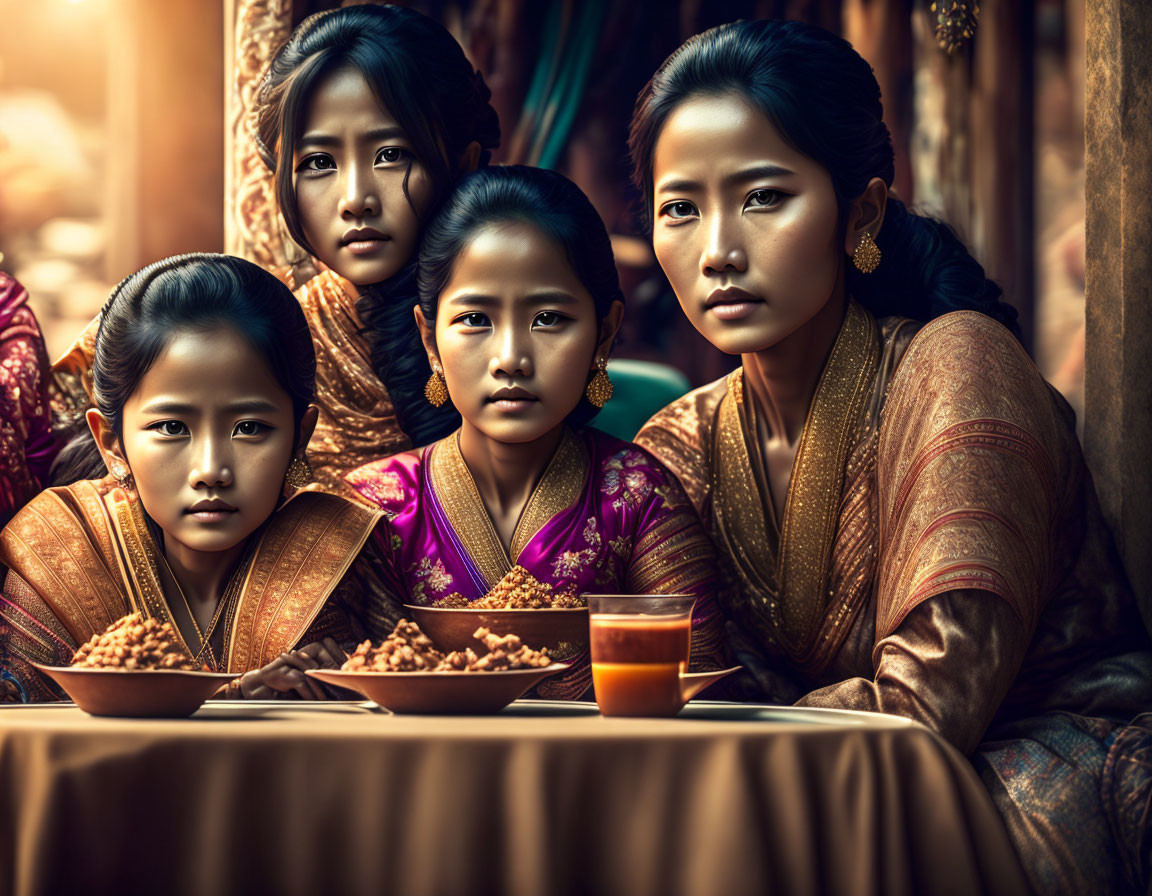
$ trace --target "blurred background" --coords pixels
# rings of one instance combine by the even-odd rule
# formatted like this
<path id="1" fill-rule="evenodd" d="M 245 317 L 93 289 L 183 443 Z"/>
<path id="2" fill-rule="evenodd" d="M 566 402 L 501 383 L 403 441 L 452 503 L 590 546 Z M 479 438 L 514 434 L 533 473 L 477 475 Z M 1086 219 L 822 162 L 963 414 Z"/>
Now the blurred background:
<path id="1" fill-rule="evenodd" d="M 739 362 L 712 349 L 684 322 L 638 223 L 635 194 L 628 181 L 625 140 L 634 97 L 661 61 L 689 35 L 721 22 L 756 17 L 801 18 L 842 33 L 868 59 L 877 73 L 896 150 L 896 192 L 916 209 L 949 220 L 1020 312 L 1026 343 L 1046 376 L 1067 396 L 1082 417 L 1084 338 L 1084 0 L 983 0 L 974 37 L 949 54 L 936 40 L 931 0 L 433 0 L 406 3 L 442 21 L 454 33 L 490 84 L 504 139 L 494 159 L 561 169 L 587 192 L 612 232 L 629 309 L 619 355 L 676 364 L 694 385 L 714 379 Z M 63 352 L 121 277 L 160 257 L 194 250 L 235 252 L 280 270 L 290 257 L 248 132 L 251 98 L 267 59 L 298 20 L 341 3 L 305 0 L 0 0 L 0 265 L 27 286 L 54 358 Z"/>

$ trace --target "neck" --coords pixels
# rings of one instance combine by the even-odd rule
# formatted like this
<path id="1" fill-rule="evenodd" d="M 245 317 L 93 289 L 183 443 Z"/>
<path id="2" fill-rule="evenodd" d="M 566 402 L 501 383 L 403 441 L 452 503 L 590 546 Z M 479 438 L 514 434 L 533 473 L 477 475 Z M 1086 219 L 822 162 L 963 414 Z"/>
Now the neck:
<path id="1" fill-rule="evenodd" d="M 209 604 L 214 607 L 222 594 L 239 560 L 245 545 L 244 541 L 225 551 L 211 552 L 197 551 L 176 543 L 172 539 L 164 538 L 164 552 L 165 558 L 177 583 L 191 606 Z"/>
<path id="2" fill-rule="evenodd" d="M 524 443 L 506 443 L 493 440 L 464 421 L 460 431 L 460 450 L 491 517 L 495 520 L 518 518 L 556 450 L 563 435 L 564 425 L 559 426 L 538 439 Z"/>
<path id="3" fill-rule="evenodd" d="M 843 322 L 847 301 L 842 275 L 831 298 L 814 317 L 795 332 L 769 348 L 741 356 L 747 395 L 754 402 L 770 438 L 782 440 L 792 446 L 800 439 L 820 376 Z"/>

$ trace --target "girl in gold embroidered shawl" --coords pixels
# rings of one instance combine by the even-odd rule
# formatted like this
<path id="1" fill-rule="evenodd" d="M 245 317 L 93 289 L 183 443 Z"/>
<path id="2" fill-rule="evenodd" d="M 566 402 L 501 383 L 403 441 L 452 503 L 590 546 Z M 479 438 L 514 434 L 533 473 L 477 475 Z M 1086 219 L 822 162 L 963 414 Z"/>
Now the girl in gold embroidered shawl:
<path id="1" fill-rule="evenodd" d="M 636 439 L 675 471 L 718 542 L 732 645 L 748 670 L 745 683 L 752 698 L 901 714 L 931 727 L 975 760 L 1038 892 L 1118 892 L 1148 880 L 1147 801 L 1152 791 L 1152 724 L 1132 717 L 1152 704 L 1152 652 L 1100 516 L 1066 403 L 1044 383 L 1011 332 L 1016 315 L 945 226 L 911 214 L 888 193 L 894 157 L 870 67 L 841 39 L 804 23 L 744 22 L 694 36 L 666 61 L 641 94 L 630 140 L 638 184 L 653 220 L 654 250 L 688 318 L 714 345 L 743 359 L 740 370 L 675 402 L 651 420 Z"/>
<path id="2" fill-rule="evenodd" d="M 171 622 L 188 654 L 214 670 L 242 673 L 233 695 L 323 697 L 325 692 L 303 674 L 306 669 L 342 663 L 344 648 L 363 634 L 353 564 L 373 531 L 379 514 L 337 496 L 295 490 L 307 481 L 301 456 L 317 416 L 312 397 L 314 361 L 307 323 L 291 293 L 278 280 L 251 263 L 227 256 L 191 255 L 161 261 L 128 278 L 113 293 L 102 314 L 93 367 L 98 408 L 88 412 L 95 477 L 39 494 L 0 534 L 0 561 L 8 570 L 0 603 L 0 669 L 6 680 L 4 695 L 32 701 L 56 698 L 60 693 L 30 663 L 67 664 L 77 646 L 130 611 Z"/>

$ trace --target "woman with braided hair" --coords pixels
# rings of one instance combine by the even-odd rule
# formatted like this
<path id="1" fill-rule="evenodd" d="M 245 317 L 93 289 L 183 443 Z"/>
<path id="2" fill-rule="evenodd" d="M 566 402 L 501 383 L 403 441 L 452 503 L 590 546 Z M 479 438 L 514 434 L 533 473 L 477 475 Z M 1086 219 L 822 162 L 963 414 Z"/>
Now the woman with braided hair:
<path id="1" fill-rule="evenodd" d="M 873 72 L 846 41 L 798 21 L 728 24 L 691 38 L 665 61 L 638 98 L 630 141 L 636 179 L 652 221 L 654 251 L 690 321 L 718 348 L 742 358 L 738 371 L 671 404 L 650 421 L 636 439 L 676 473 L 715 539 L 725 582 L 719 595 L 750 698 L 903 715 L 930 727 L 973 760 L 1001 813 L 1036 893 L 1142 893 L 1149 882 L 1152 716 L 1134 717 L 1152 707 L 1152 650 L 1095 498 L 1066 402 L 1045 383 L 1015 337 L 1015 313 L 948 227 L 910 212 L 891 195 L 893 153 Z"/>

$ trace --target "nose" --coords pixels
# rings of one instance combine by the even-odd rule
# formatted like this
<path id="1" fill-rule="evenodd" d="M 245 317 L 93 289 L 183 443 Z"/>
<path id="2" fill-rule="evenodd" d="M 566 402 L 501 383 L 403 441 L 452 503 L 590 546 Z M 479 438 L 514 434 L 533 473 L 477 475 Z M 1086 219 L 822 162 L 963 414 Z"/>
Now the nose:
<path id="1" fill-rule="evenodd" d="M 231 460 L 225 447 L 215 439 L 208 438 L 200 445 L 189 473 L 189 484 L 194 488 L 223 488 L 233 485 L 233 474 L 231 466 Z"/>
<path id="2" fill-rule="evenodd" d="M 701 271 L 706 277 L 727 272 L 744 273 L 747 269 L 747 256 L 738 226 L 725 215 L 713 214 L 706 229 L 706 241 L 701 258 Z"/>
<path id="3" fill-rule="evenodd" d="M 343 219 L 358 220 L 379 214 L 381 206 L 372 174 L 372 167 L 354 163 L 345 167 L 345 178 L 338 211 Z"/>
<path id="4" fill-rule="evenodd" d="M 492 376 L 517 377 L 525 378 L 531 376 L 533 371 L 532 359 L 518 336 L 516 327 L 504 327 L 497 331 L 496 336 L 495 350 L 489 364 L 489 372 Z"/>

